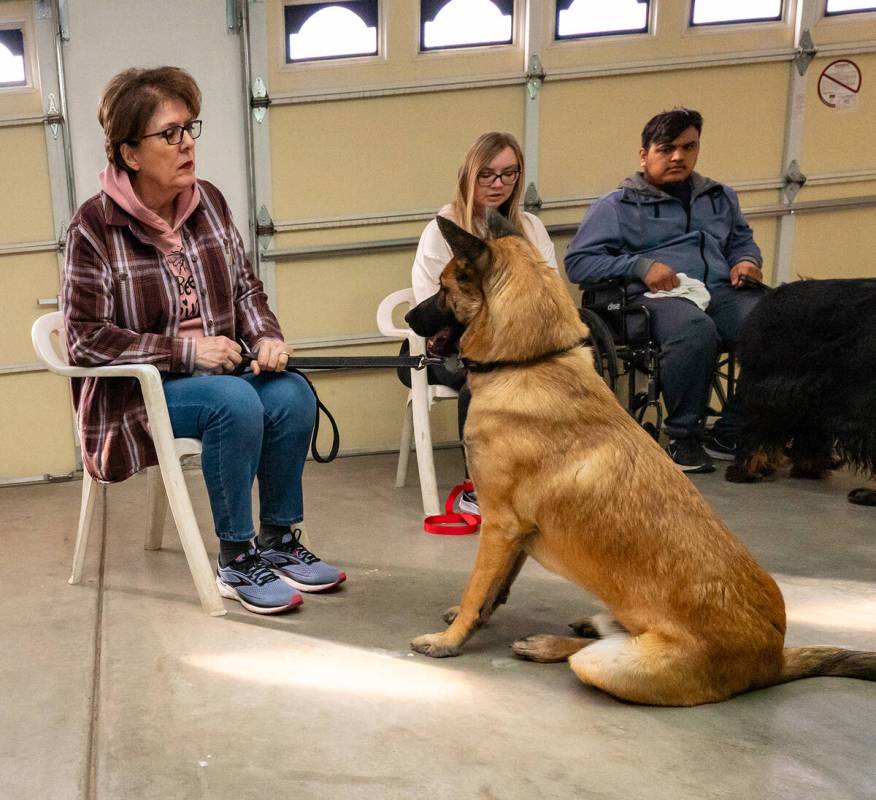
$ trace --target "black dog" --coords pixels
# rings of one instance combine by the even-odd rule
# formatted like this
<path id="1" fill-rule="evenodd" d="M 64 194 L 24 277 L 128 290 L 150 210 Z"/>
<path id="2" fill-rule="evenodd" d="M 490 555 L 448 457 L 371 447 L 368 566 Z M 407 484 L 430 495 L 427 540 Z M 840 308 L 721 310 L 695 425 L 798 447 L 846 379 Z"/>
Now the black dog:
<path id="1" fill-rule="evenodd" d="M 726 479 L 735 482 L 756 482 L 773 473 L 784 452 L 790 457 L 793 477 L 817 479 L 842 462 L 876 477 L 876 279 L 806 280 L 784 285 L 768 292 L 747 318 L 736 351 L 742 371 L 738 389 L 744 412 L 744 426 L 739 439 L 735 463 L 727 469 Z M 849 501 L 865 505 L 876 505 L 876 492 L 861 488 L 851 491 Z"/>

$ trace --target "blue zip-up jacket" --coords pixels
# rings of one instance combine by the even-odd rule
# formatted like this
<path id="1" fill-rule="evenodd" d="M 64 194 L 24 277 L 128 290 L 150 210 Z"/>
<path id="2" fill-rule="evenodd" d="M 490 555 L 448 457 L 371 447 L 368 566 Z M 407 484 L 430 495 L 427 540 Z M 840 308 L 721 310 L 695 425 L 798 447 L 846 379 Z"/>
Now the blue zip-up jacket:
<path id="1" fill-rule="evenodd" d="M 749 226 L 741 212 L 737 195 L 733 189 L 693 172 L 690 217 L 680 201 L 647 182 L 641 173 L 636 173 L 622 182 L 617 190 L 602 197 L 594 204 L 582 222 L 565 255 L 565 268 L 570 281 L 576 283 L 621 277 L 642 280 L 654 262 L 658 261 L 711 287 L 728 283 L 731 267 L 746 259 L 762 267 L 762 257 Z M 643 284 L 633 285 L 632 290 L 646 291 Z"/>

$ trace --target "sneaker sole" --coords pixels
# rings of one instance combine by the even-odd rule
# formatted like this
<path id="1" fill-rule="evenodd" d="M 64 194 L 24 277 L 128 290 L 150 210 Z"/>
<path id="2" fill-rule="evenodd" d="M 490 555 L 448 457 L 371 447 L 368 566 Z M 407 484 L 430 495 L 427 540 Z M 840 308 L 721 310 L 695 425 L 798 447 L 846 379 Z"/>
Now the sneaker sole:
<path id="1" fill-rule="evenodd" d="M 705 474 L 714 472 L 716 468 L 713 464 L 689 465 L 682 465 L 673 461 L 674 464 L 678 469 L 687 474 Z"/>
<path id="2" fill-rule="evenodd" d="M 281 613 L 285 611 L 294 609 L 303 602 L 303 598 L 299 595 L 294 595 L 290 603 L 275 607 L 269 607 L 257 606 L 249 602 L 244 598 L 232 587 L 226 584 L 217 575 L 216 583 L 220 593 L 223 597 L 240 602 L 244 608 L 254 613 L 268 615 Z"/>
<path id="3" fill-rule="evenodd" d="M 315 593 L 326 591 L 339 585 L 346 580 L 346 576 L 344 572 L 340 572 L 338 577 L 334 582 L 323 584 L 306 584 L 295 580 L 276 568 L 272 570 L 279 578 L 290 586 L 304 592 Z"/>
<path id="4" fill-rule="evenodd" d="M 704 445 L 703 448 L 706 453 L 713 459 L 724 461 L 735 461 L 735 453 L 727 453 L 710 449 L 708 446 Z"/>

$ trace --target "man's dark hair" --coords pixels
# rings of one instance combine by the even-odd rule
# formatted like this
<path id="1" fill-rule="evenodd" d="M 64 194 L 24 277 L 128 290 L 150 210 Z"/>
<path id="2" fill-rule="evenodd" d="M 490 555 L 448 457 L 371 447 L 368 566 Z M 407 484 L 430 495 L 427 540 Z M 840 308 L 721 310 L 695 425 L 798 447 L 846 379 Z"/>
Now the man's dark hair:
<path id="1" fill-rule="evenodd" d="M 653 144 L 662 144 L 672 142 L 685 130 L 690 127 L 694 127 L 698 133 L 702 133 L 703 118 L 699 112 L 691 109 L 681 107 L 660 113 L 651 118 L 642 130 L 642 148 L 646 150 Z"/>

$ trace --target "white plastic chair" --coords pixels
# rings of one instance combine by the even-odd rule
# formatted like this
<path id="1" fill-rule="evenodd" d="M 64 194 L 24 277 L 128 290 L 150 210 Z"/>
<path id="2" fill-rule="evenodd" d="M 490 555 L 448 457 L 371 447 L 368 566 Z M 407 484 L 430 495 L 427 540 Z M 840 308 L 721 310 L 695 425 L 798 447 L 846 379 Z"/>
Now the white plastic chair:
<path id="1" fill-rule="evenodd" d="M 402 424 L 399 457 L 395 487 L 405 486 L 409 454 L 413 440 L 416 451 L 424 514 L 433 515 L 441 512 L 439 505 L 429 417 L 431 409 L 436 401 L 458 398 L 458 391 L 446 386 L 428 384 L 426 370 L 411 370 L 411 387 L 409 391 Z M 410 308 L 416 305 L 412 288 L 395 291 L 382 300 L 377 311 L 377 327 L 384 336 L 409 340 L 410 354 L 419 355 L 425 353 L 425 340 L 409 328 L 398 328 L 393 321 L 393 312 L 400 304 Z"/>
<path id="2" fill-rule="evenodd" d="M 164 522 L 169 504 L 203 609 L 212 616 L 220 616 L 226 613 L 203 542 L 180 465 L 180 459 L 185 456 L 199 454 L 202 448 L 200 439 L 174 438 L 159 372 L 152 364 L 130 364 L 83 368 L 67 365 L 63 315 L 57 311 L 42 316 L 35 321 L 32 328 L 32 342 L 37 355 L 50 371 L 68 377 L 134 377 L 139 381 L 145 403 L 149 425 L 160 466 L 151 468 L 147 471 L 147 524 L 145 550 L 161 549 Z M 96 482 L 85 470 L 83 476 L 82 497 L 70 584 L 80 584 L 94 505 Z M 53 345 L 52 336 L 57 335 L 61 356 Z"/>

